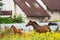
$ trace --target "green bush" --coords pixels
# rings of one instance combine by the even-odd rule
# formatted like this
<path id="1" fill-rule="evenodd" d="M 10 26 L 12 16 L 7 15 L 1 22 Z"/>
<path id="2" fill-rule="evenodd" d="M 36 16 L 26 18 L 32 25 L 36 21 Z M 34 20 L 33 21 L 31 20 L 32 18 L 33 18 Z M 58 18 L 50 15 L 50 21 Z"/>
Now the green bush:
<path id="1" fill-rule="evenodd" d="M 1 1 L 0 4 L 0 6 L 3 6 L 4 5 Z"/>
<path id="2" fill-rule="evenodd" d="M 0 16 L 0 24 L 5 23 L 15 23 L 13 19 L 9 18 L 10 17 L 2 18 Z"/>
<path id="3" fill-rule="evenodd" d="M 18 17 L 14 16 L 15 23 L 16 22 L 20 23 L 24 22 L 23 18 L 20 14 Z"/>
<path id="4" fill-rule="evenodd" d="M 5 23 L 20 23 L 24 22 L 23 19 L 23 17 L 21 16 L 17 16 L 19 17 L 14 16 L 14 19 L 9 17 L 3 17 L 5 18 L 0 17 L 0 24 Z"/>

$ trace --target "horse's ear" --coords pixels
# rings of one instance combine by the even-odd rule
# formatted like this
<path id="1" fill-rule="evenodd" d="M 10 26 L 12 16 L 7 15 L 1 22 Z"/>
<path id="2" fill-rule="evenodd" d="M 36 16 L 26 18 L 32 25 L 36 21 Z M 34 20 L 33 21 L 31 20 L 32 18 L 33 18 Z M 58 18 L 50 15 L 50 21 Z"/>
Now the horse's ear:
<path id="1" fill-rule="evenodd" d="M 33 22 L 31 20 L 28 22 Z"/>

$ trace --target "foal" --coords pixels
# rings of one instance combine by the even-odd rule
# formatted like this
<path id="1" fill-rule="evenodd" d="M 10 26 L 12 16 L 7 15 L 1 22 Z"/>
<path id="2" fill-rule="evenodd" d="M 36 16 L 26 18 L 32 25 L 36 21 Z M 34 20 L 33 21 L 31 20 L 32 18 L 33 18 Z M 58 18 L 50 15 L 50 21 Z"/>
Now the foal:
<path id="1" fill-rule="evenodd" d="M 51 31 L 50 27 L 48 26 L 41 26 L 39 25 L 35 22 L 30 20 L 26 26 L 28 26 L 32 25 L 34 29 L 35 31 L 36 29 L 36 32 L 42 33 L 46 33 L 47 31 Z"/>
<path id="2" fill-rule="evenodd" d="M 13 30 L 14 34 L 18 33 L 21 34 L 22 34 L 22 33 L 21 29 L 16 29 L 14 25 L 12 25 L 11 28 Z"/>

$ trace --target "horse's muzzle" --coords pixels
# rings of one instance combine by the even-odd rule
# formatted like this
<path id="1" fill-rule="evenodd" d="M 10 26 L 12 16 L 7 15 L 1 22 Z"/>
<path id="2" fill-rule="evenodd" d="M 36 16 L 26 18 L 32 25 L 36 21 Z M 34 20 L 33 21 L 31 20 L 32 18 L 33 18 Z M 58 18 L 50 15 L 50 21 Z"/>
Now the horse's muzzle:
<path id="1" fill-rule="evenodd" d="M 23 30 L 22 28 L 21 30 Z"/>
<path id="2" fill-rule="evenodd" d="M 27 24 L 26 27 L 28 26 Z"/>

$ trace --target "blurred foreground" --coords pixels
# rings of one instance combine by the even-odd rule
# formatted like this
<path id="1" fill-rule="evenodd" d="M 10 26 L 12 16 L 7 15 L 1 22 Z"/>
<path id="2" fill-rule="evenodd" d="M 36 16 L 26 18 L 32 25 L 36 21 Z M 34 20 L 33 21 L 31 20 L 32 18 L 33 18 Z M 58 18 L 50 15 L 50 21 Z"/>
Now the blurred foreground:
<path id="1" fill-rule="evenodd" d="M 58 32 L 52 32 L 42 33 L 38 33 L 34 31 L 31 31 L 27 33 L 24 32 L 23 34 L 14 34 L 12 31 L 11 33 L 5 32 L 5 34 L 0 34 L 0 40 L 60 40 L 60 33 Z"/>

